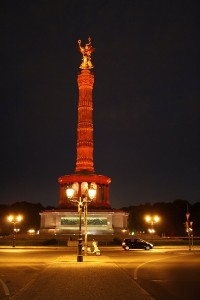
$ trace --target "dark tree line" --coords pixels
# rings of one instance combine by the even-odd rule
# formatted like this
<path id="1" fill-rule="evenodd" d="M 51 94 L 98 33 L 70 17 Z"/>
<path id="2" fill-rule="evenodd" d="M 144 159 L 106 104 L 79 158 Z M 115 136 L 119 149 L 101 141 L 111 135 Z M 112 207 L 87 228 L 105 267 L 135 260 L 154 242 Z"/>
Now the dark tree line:
<path id="1" fill-rule="evenodd" d="M 185 221 L 186 223 L 186 215 L 187 209 L 190 214 L 190 219 L 193 223 L 193 230 L 194 236 L 200 236 L 200 201 L 192 205 L 188 202 L 184 200 L 176 200 L 169 203 L 159 202 L 161 203 L 150 204 L 148 203 L 136 206 L 125 207 L 121 208 L 129 212 L 128 223 L 128 227 L 131 232 L 139 233 L 142 232 L 147 232 L 149 225 L 145 221 L 144 217 L 148 214 L 152 215 L 156 215 L 156 214 L 160 216 L 160 222 L 154 225 L 157 234 L 161 236 L 163 235 L 168 236 L 185 236 L 186 234 Z M 20 233 L 26 233 L 28 229 L 33 228 L 37 231 L 40 227 L 40 212 L 46 210 L 57 209 L 54 207 L 44 207 L 39 203 L 35 204 L 26 202 L 18 202 L 11 205 L 0 205 L 0 235 L 10 234 L 12 229 L 12 225 L 7 221 L 7 216 L 10 214 L 23 214 L 23 220 L 20 224 Z"/>
<path id="2" fill-rule="evenodd" d="M 18 202 L 11 205 L 0 205 L 0 235 L 3 235 L 10 234 L 12 230 L 12 224 L 9 223 L 7 219 L 8 215 L 19 215 L 17 214 L 23 215 L 23 219 L 20 223 L 18 227 L 20 228 L 20 233 L 27 233 L 27 231 L 31 228 L 35 229 L 36 231 L 39 230 L 40 226 L 40 217 L 39 213 L 42 211 L 46 210 L 55 209 L 54 207 L 45 207 L 43 206 L 39 203 L 35 204 L 26 202 Z"/>
<path id="3" fill-rule="evenodd" d="M 145 220 L 145 215 L 149 214 L 153 216 L 153 215 L 157 215 L 160 217 L 160 221 L 156 224 L 154 226 L 157 234 L 161 236 L 163 235 L 168 236 L 186 236 L 186 229 L 185 225 L 186 221 L 186 216 L 187 210 L 190 214 L 190 218 L 189 220 L 193 222 L 192 227 L 194 236 L 200 236 L 200 201 L 192 205 L 184 200 L 176 200 L 171 203 L 162 203 L 149 204 L 149 203 L 137 206 L 133 206 L 126 208 L 122 208 L 129 211 L 128 223 L 128 227 L 130 231 L 137 233 L 143 232 L 147 232 L 149 225 Z"/>

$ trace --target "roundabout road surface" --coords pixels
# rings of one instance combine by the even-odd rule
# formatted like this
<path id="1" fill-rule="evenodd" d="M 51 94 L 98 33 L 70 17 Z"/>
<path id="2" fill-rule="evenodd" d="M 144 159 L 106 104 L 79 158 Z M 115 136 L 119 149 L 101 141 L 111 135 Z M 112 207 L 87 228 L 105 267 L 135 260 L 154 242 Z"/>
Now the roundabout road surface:
<path id="1" fill-rule="evenodd" d="M 90 300 L 123 299 L 146 300 L 164 300 L 185 299 L 195 300 L 199 299 L 200 289 L 200 249 L 194 247 L 190 253 L 186 247 L 170 248 L 163 247 L 148 251 L 140 250 L 125 251 L 118 247 L 101 247 L 101 256 L 88 255 L 83 257 L 83 262 L 76 262 L 76 248 L 68 248 L 64 247 L 54 248 L 53 247 L 43 248 L 36 247 L 18 248 L 0 247 L 0 300 L 10 299 L 15 300 L 74 300 L 80 298 Z"/>

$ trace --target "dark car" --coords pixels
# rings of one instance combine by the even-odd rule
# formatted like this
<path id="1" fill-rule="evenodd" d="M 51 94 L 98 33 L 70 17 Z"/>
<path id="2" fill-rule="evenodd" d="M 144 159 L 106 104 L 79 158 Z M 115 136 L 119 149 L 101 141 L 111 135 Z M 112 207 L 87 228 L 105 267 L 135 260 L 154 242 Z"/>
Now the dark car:
<path id="1" fill-rule="evenodd" d="M 122 243 L 122 247 L 124 250 L 135 249 L 143 249 L 148 250 L 153 249 L 153 244 L 152 244 L 141 239 L 131 239 L 127 238 L 125 239 L 124 239 Z"/>

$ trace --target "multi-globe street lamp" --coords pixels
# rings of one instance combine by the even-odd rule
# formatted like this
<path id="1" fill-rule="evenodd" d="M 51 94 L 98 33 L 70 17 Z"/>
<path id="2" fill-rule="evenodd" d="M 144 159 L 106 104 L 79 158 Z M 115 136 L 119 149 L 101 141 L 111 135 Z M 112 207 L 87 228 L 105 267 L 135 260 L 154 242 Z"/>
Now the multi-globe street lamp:
<path id="1" fill-rule="evenodd" d="M 81 223 L 82 211 L 84 207 L 84 213 L 85 233 L 85 243 L 84 250 L 86 256 L 87 254 L 87 213 L 88 203 L 90 203 L 94 198 L 96 194 L 96 190 L 92 187 L 86 190 L 86 193 L 82 194 L 82 196 L 77 199 L 72 197 L 74 197 L 75 190 L 71 187 L 66 189 L 66 194 L 70 201 L 76 203 L 78 207 L 79 219 L 79 232 L 78 245 L 78 249 L 77 262 L 81 262 L 83 261 L 82 248 L 82 234 Z"/>
<path id="2" fill-rule="evenodd" d="M 189 251 L 191 251 L 191 237 L 192 239 L 192 247 L 193 245 L 193 230 L 192 225 L 193 227 L 193 223 L 194 222 L 190 221 L 190 214 L 188 211 L 186 214 L 186 231 L 188 235 Z"/>
<path id="3" fill-rule="evenodd" d="M 154 216 L 147 215 L 146 217 L 145 215 L 145 218 L 146 222 L 150 224 L 151 226 L 152 227 L 148 229 L 149 233 L 151 234 L 152 240 L 153 242 L 153 236 L 155 232 L 154 225 L 160 221 L 160 217 L 156 215 Z"/>
<path id="4" fill-rule="evenodd" d="M 16 227 L 16 223 L 17 224 L 21 222 L 23 218 L 22 215 L 9 215 L 7 218 L 8 221 L 13 224 L 13 242 L 12 246 L 15 247 L 16 245 L 15 241 L 16 239 L 16 234 L 19 230 L 20 229 Z"/>

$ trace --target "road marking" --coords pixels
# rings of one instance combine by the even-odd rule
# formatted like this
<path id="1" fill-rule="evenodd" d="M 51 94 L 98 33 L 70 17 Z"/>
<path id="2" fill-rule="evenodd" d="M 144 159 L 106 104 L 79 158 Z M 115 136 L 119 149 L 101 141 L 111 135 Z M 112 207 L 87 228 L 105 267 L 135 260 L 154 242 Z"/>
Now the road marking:
<path id="1" fill-rule="evenodd" d="M 0 278 L 0 282 L 3 288 L 4 292 L 6 296 L 10 296 L 10 293 L 8 288 L 4 281 L 1 279 Z"/>
<path id="2" fill-rule="evenodd" d="M 126 271 L 124 270 L 126 269 L 124 269 L 117 264 L 115 262 L 115 264 L 127 277 L 129 279 L 137 286 L 141 293 L 144 297 L 142 297 L 143 300 L 156 300 L 155 298 L 148 293 L 145 289 L 141 287 L 139 283 L 135 280 L 134 282 L 131 277 L 127 275 Z M 144 298 L 145 296 L 145 299 Z"/>
<path id="3" fill-rule="evenodd" d="M 163 258 L 155 259 L 151 260 L 143 263 L 137 266 L 135 270 L 134 271 L 134 279 L 136 282 L 138 278 L 137 274 L 139 269 L 146 264 L 156 261 L 163 260 L 167 259 L 169 257 L 163 257 L 165 258 L 161 257 Z M 174 257 L 180 256 L 180 253 L 179 255 L 175 255 Z"/>
<path id="4" fill-rule="evenodd" d="M 153 279 L 150 281 L 159 282 L 169 282 L 168 278 L 167 280 L 165 279 Z"/>

